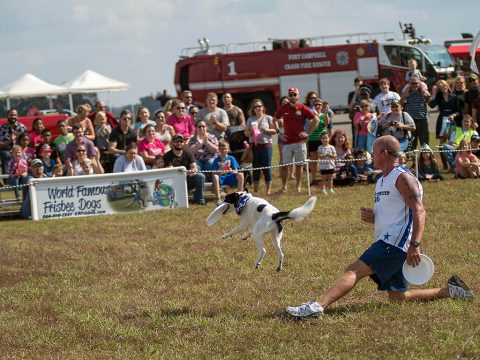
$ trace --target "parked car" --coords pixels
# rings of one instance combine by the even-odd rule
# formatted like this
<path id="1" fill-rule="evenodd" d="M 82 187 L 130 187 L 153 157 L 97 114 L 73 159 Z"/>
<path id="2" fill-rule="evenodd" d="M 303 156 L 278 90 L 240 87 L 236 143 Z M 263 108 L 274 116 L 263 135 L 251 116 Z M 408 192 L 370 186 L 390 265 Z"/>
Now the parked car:
<path id="1" fill-rule="evenodd" d="M 45 127 L 52 131 L 52 137 L 54 138 L 59 135 L 56 124 L 60 120 L 67 120 L 70 116 L 66 114 L 60 114 L 55 114 L 46 115 L 32 116 L 19 116 L 17 121 L 25 125 L 30 133 L 32 130 L 32 126 L 33 120 L 37 118 L 41 118 Z M 7 118 L 0 118 L 0 125 L 7 123 Z"/>

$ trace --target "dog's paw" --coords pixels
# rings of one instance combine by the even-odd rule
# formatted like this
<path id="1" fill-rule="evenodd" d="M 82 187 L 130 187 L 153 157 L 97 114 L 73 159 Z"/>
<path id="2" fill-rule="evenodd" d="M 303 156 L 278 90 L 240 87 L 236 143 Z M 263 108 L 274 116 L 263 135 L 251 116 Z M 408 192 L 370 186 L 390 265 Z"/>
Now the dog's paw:
<path id="1" fill-rule="evenodd" d="M 241 236 L 241 240 L 248 240 L 251 236 L 251 234 L 247 234 L 242 237 Z"/>
<path id="2" fill-rule="evenodd" d="M 230 235 L 226 234 L 223 234 L 221 238 L 223 239 L 227 239 Z"/>

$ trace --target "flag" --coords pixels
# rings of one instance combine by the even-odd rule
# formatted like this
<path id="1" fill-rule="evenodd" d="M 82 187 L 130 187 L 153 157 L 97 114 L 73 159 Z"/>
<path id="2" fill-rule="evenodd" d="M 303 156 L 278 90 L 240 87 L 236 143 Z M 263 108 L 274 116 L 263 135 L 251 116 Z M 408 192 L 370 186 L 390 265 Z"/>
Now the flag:
<path id="1" fill-rule="evenodd" d="M 478 68 L 475 60 L 476 50 L 478 47 L 480 43 L 480 31 L 479 31 L 473 40 L 471 46 L 470 45 L 470 50 L 471 62 L 470 67 L 474 72 L 479 73 L 479 69 Z"/>

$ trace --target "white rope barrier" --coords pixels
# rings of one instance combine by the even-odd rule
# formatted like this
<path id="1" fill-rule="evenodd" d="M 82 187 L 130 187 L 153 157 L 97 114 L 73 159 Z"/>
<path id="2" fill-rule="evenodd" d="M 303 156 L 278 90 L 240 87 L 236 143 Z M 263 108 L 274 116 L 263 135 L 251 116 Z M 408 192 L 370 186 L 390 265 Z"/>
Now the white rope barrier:
<path id="1" fill-rule="evenodd" d="M 310 186 L 309 163 L 328 163 L 332 162 L 339 163 L 344 163 L 360 161 L 368 161 L 373 159 L 366 157 L 361 158 L 346 159 L 316 160 L 309 159 L 299 162 L 295 162 L 259 167 L 255 168 L 251 167 L 246 167 L 235 170 L 222 170 L 221 173 L 233 173 L 239 171 L 249 171 L 271 169 L 296 165 L 306 166 L 307 176 L 307 186 L 309 195 L 311 195 Z M 418 155 L 425 152 L 440 153 L 444 153 L 451 152 L 455 153 L 464 151 L 466 150 L 454 149 L 423 150 L 416 149 L 409 152 L 405 152 L 406 155 L 412 155 L 415 157 L 416 173 L 418 175 Z M 16 188 L 21 189 L 30 186 L 30 184 L 8 185 L 3 185 L 0 189 L 2 190 L 13 190 Z M 207 174 L 210 173 L 218 173 L 218 170 L 200 170 L 199 172 Z M 475 151 L 480 150 L 480 148 L 473 149 L 469 149 L 469 151 Z M 186 170 L 187 173 L 192 172 L 191 170 Z"/>

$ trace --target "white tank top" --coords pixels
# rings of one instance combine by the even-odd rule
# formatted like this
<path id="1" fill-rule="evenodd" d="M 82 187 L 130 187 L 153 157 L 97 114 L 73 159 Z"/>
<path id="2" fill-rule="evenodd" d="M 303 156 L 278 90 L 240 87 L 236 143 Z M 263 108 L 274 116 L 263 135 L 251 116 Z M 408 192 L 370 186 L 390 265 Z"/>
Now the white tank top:
<path id="1" fill-rule="evenodd" d="M 374 204 L 375 222 L 375 237 L 376 241 L 383 241 L 400 249 L 407 253 L 410 242 L 413 225 L 413 211 L 409 208 L 401 194 L 395 186 L 398 178 L 402 173 L 406 173 L 415 178 L 419 186 L 420 192 L 420 196 L 423 197 L 423 189 L 421 185 L 411 172 L 407 169 L 398 165 L 386 176 L 382 176 L 376 183 Z"/>

